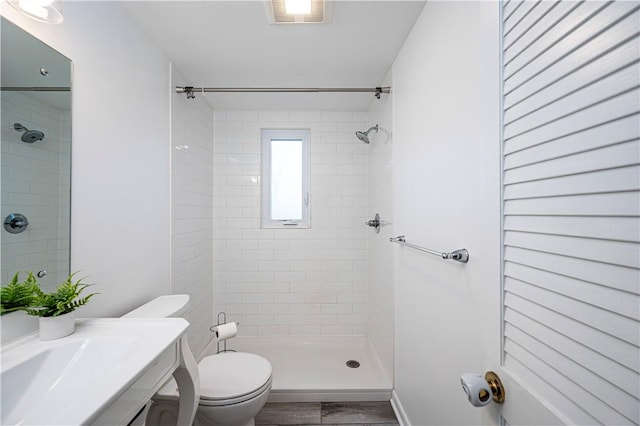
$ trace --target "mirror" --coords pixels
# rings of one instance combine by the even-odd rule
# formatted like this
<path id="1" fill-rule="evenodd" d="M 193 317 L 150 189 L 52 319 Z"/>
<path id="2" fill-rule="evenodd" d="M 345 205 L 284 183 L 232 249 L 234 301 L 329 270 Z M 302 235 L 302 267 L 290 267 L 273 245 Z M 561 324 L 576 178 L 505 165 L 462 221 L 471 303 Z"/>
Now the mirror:
<path id="1" fill-rule="evenodd" d="M 20 271 L 23 280 L 29 270 L 39 275 L 38 281 L 44 291 L 51 291 L 68 276 L 70 269 L 71 105 L 71 61 L 3 17 L 0 24 L 1 106 L 1 149 L 2 163 L 0 180 L 1 194 L 1 211 L 3 226 L 0 230 L 1 239 L 1 274 L 2 284 L 8 283 L 16 272 Z"/>

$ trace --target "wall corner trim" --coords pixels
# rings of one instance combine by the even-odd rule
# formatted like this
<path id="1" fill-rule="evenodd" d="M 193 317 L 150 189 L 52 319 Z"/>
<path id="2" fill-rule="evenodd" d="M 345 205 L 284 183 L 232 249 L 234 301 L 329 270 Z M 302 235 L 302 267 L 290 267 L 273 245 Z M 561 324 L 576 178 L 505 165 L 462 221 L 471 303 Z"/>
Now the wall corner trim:
<path id="1" fill-rule="evenodd" d="M 401 426 L 412 426 L 404 410 L 397 394 L 394 389 L 392 392 L 392 398 L 390 402 L 400 425 Z"/>

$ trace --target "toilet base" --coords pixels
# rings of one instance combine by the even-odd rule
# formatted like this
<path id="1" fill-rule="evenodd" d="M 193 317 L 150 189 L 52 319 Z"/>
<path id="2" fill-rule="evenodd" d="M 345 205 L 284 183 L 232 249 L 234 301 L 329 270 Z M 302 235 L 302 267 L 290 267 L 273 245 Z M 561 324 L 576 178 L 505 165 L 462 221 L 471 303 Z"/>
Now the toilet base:
<path id="1" fill-rule="evenodd" d="M 151 406 L 147 415 L 145 423 L 148 426 L 175 426 L 177 423 L 178 404 L 174 401 L 152 401 Z M 194 426 L 255 426 L 255 422 L 253 416 L 250 420 L 228 419 L 230 421 L 219 421 L 213 422 L 205 416 L 196 414 L 196 417 L 194 421 Z"/>
<path id="2" fill-rule="evenodd" d="M 218 415 L 213 418 L 209 415 L 196 414 L 196 417 L 194 422 L 194 426 L 255 426 L 254 416 L 247 420 L 246 418 L 246 414 L 235 411 L 235 413 L 240 414 L 245 414 L 240 416 L 232 414 L 231 416 L 222 416 Z"/>
<path id="3" fill-rule="evenodd" d="M 228 405 L 198 405 L 194 422 L 194 426 L 255 426 L 254 418 L 260 411 L 266 403 L 271 387 L 271 378 L 266 388 L 260 393 L 254 397 L 248 400 Z M 176 426 L 179 403 L 177 398 L 159 398 L 156 396 L 152 401 L 146 419 L 146 425 L 151 426 Z"/>
<path id="4" fill-rule="evenodd" d="M 215 421 L 213 422 L 209 419 L 203 416 L 200 416 L 200 419 L 196 414 L 196 418 L 194 422 L 194 426 L 255 426 L 255 421 L 253 417 L 247 421 L 241 422 L 239 423 L 235 421 L 227 422 Z"/>
<path id="5" fill-rule="evenodd" d="M 172 401 L 152 401 L 145 420 L 145 425 L 150 426 L 174 426 L 177 424 L 178 404 Z"/>

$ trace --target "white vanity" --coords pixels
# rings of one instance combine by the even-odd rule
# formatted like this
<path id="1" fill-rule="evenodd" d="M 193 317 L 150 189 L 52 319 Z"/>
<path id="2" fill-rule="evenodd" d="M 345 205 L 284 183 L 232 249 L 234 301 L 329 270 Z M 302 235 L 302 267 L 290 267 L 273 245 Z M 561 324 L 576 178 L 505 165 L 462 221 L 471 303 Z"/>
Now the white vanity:
<path id="1" fill-rule="evenodd" d="M 177 381 L 181 396 L 178 424 L 192 425 L 198 400 L 197 367 L 186 342 L 187 321 L 181 318 L 145 319 L 112 318 L 78 320 L 75 333 L 67 337 L 49 341 L 40 341 L 36 332 L 3 345 L 0 353 L 1 377 L 1 425 L 44 425 L 127 425 L 136 419 L 152 396 L 172 375 Z"/>

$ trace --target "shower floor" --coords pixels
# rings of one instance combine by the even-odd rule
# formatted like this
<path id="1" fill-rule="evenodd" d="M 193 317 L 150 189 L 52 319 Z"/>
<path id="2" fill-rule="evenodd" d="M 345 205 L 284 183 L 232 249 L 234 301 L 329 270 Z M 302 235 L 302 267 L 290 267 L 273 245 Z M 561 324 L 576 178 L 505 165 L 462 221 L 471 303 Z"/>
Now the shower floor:
<path id="1" fill-rule="evenodd" d="M 387 401 L 391 399 L 392 385 L 377 356 L 368 338 L 363 336 L 313 337 L 285 336 L 287 337 L 237 337 L 227 341 L 227 349 L 258 354 L 269 360 L 273 369 L 273 379 L 269 402 L 316 402 L 339 401 Z M 212 341 L 205 351 L 207 355 L 216 354 L 216 343 Z M 357 360 L 361 365 L 357 368 L 350 368 L 345 364 L 350 360 Z"/>

